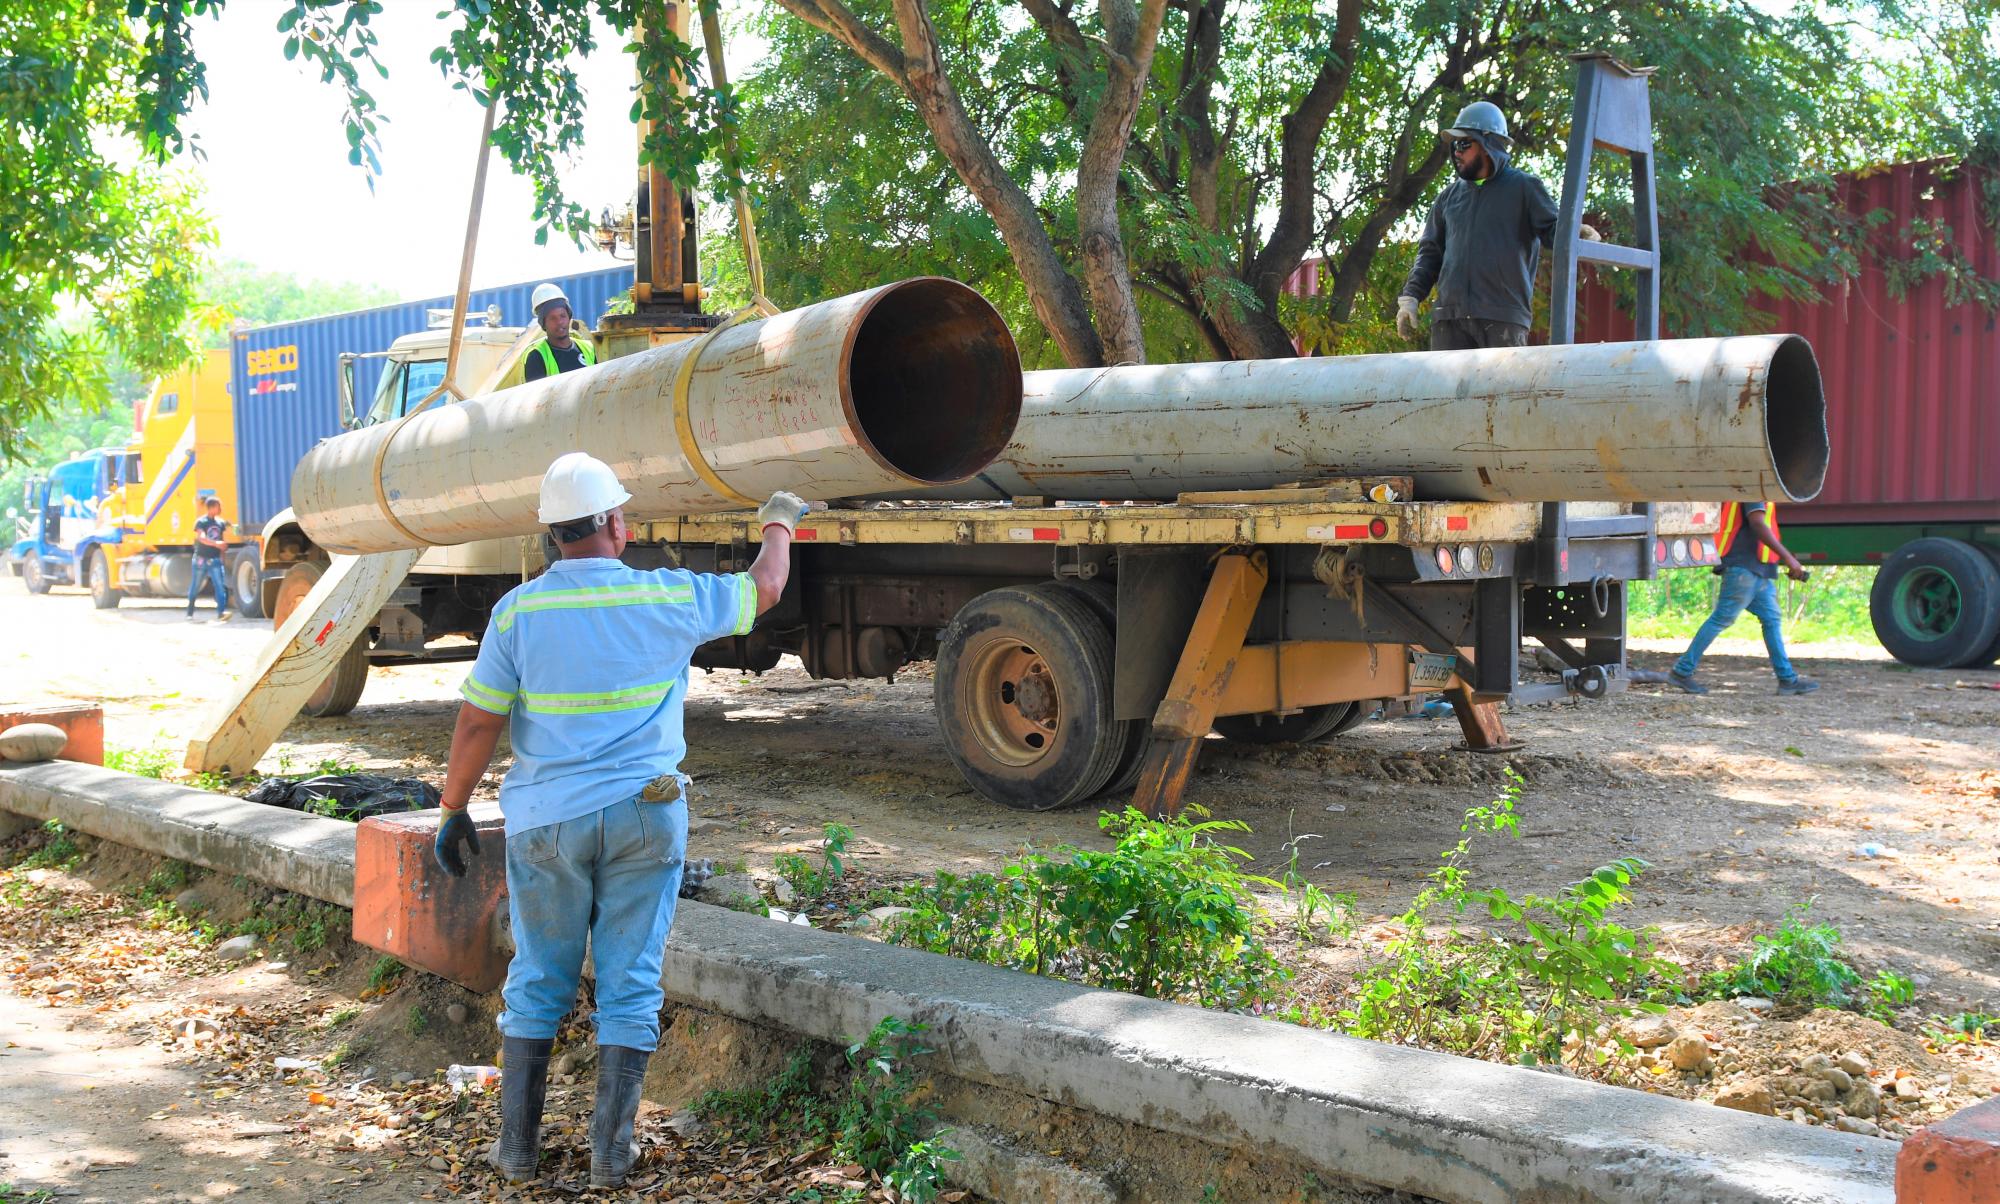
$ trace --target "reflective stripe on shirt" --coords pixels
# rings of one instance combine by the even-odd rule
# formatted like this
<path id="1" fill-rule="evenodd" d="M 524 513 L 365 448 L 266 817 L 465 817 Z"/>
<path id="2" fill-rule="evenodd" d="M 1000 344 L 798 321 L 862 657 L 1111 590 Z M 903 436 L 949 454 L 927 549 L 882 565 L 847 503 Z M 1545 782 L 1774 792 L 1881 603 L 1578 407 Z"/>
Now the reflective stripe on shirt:
<path id="1" fill-rule="evenodd" d="M 496 631 L 505 632 L 511 628 L 518 614 L 533 611 L 579 609 L 598 607 L 667 604 L 690 605 L 695 601 L 691 586 L 655 585 L 630 585 L 551 590 L 515 599 L 491 618 Z"/>

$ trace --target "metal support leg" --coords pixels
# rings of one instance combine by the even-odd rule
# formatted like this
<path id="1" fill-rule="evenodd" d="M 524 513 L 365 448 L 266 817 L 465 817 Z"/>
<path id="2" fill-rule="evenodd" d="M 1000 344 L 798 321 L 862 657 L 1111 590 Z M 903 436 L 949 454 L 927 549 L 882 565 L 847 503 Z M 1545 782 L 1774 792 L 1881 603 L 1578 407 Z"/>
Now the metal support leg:
<path id="1" fill-rule="evenodd" d="M 1468 686 L 1461 684 L 1445 689 L 1444 694 L 1452 702 L 1454 714 L 1458 720 L 1465 738 L 1465 748 L 1469 751 L 1483 753 L 1507 753 L 1524 747 L 1524 743 L 1511 738 L 1505 727 L 1496 701 L 1480 701 Z"/>
<path id="2" fill-rule="evenodd" d="M 1241 650 L 1268 576 L 1266 556 L 1260 551 L 1248 554 L 1231 553 L 1218 560 L 1177 667 L 1152 722 L 1152 737 L 1132 803 L 1150 817 L 1178 814 L 1183 793 Z"/>

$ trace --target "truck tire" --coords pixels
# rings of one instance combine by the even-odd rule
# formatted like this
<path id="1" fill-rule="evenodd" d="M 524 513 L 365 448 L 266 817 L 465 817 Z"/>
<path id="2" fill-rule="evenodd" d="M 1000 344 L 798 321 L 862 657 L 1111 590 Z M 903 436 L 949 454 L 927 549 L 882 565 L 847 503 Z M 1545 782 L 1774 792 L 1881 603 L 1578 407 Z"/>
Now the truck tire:
<path id="1" fill-rule="evenodd" d="M 1009 587 L 985 593 L 963 607 L 940 635 L 934 682 L 934 702 L 947 753 L 975 791 L 990 800 L 1019 810 L 1047 810 L 1084 801 L 1103 789 L 1129 750 L 1130 727 L 1112 718 L 1112 644 L 1109 630 L 1090 605 L 1062 588 Z"/>
<path id="2" fill-rule="evenodd" d="M 1995 636 L 1984 651 L 1967 663 L 1966 667 L 1984 667 L 2000 663 L 2000 630 L 1996 630 Z M 2000 572 L 2000 546 L 1981 544 L 1976 546 L 1995 564 L 1996 572 Z"/>
<path id="3" fill-rule="evenodd" d="M 118 608 L 123 592 L 111 584 L 111 573 L 108 556 L 100 546 L 92 549 L 86 564 L 86 573 L 93 606 L 100 610 Z"/>
<path id="4" fill-rule="evenodd" d="M 1343 702 L 1306 707 L 1291 715 L 1280 717 L 1267 714 L 1217 717 L 1212 728 L 1230 742 L 1255 745 L 1269 745 L 1289 743 L 1308 743 L 1331 735 L 1342 722 L 1350 719 L 1359 708 L 1356 702 Z"/>
<path id="5" fill-rule="evenodd" d="M 1870 593 L 1870 617 L 1879 641 L 1897 660 L 1922 667 L 1945 668 L 1971 666 L 1993 646 L 2000 629 L 2000 571 L 1986 554 L 1973 545 L 1945 538 L 1922 538 L 1898 547 L 1880 565 Z"/>
<path id="6" fill-rule="evenodd" d="M 365 687 L 368 668 L 366 634 L 356 639 L 341 657 L 334 668 L 301 708 L 301 713 L 314 717 L 333 717 L 348 714 L 357 704 Z M 280 626 L 289 615 L 306 597 L 324 574 L 324 567 L 310 560 L 292 564 L 282 580 L 273 619 Z"/>
<path id="7" fill-rule="evenodd" d="M 1128 794 L 1137 782 L 1150 742 L 1150 717 L 1120 721 L 1127 726 L 1123 750 L 1110 777 L 1095 797 L 1108 797 Z M 1117 608 L 1115 586 L 1105 582 L 1064 580 L 1037 587 L 1064 591 L 1084 601 L 1105 625 L 1114 642 L 1114 667 L 1113 680 L 1115 684 L 1115 639 Z"/>
<path id="8" fill-rule="evenodd" d="M 261 583 L 262 577 L 260 558 L 254 549 L 242 548 L 232 554 L 227 564 L 227 571 L 234 607 L 242 617 L 252 619 L 264 618 Z"/>
<path id="9" fill-rule="evenodd" d="M 20 570 L 24 585 L 30 594 L 39 595 L 47 594 L 52 584 L 43 574 L 39 554 L 31 551 L 24 555 L 20 563 Z"/>

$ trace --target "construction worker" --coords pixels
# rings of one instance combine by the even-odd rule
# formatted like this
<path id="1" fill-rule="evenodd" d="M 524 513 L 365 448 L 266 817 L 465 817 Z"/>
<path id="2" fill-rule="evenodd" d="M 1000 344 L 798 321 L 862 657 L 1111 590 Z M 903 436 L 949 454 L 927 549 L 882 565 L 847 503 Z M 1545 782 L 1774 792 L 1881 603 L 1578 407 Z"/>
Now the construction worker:
<path id="1" fill-rule="evenodd" d="M 223 562 L 229 523 L 221 518 L 222 505 L 219 498 L 209 495 L 202 502 L 203 515 L 194 522 L 194 545 L 191 576 L 186 605 L 186 617 L 191 620 L 195 617 L 195 605 L 204 587 L 212 587 L 217 609 L 217 622 L 229 621 L 232 616 Z"/>
<path id="2" fill-rule="evenodd" d="M 572 337 L 573 320 L 568 300 L 559 285 L 545 282 L 537 286 L 531 297 L 533 313 L 545 336 L 529 349 L 524 366 L 524 380 L 531 381 L 593 365 L 594 351 L 588 342 Z"/>
<path id="3" fill-rule="evenodd" d="M 756 617 L 777 603 L 788 580 L 790 539 L 807 504 L 789 493 L 775 493 L 758 513 L 764 543 L 748 572 L 727 575 L 629 568 L 618 559 L 629 538 L 622 506 L 630 497 L 609 466 L 579 451 L 556 458 L 541 481 L 539 513 L 562 553 L 545 574 L 510 591 L 495 607 L 468 679 L 451 746 L 434 854 L 446 873 L 461 877 L 480 843 L 465 808 L 507 725 L 515 758 L 500 791 L 514 953 L 502 995 L 502 1132 L 488 1158 L 511 1181 L 535 1178 L 548 1065 L 558 1023 L 575 1001 L 587 943 L 595 966 L 598 1077 L 591 1131 L 591 1185 L 618 1187 L 634 1162 L 633 1127 L 647 1063 L 658 1042 L 663 954 L 682 877 L 688 818 L 683 709 L 692 652 L 709 640 L 748 633 Z"/>
<path id="4" fill-rule="evenodd" d="M 1714 639 L 1733 624 L 1747 609 L 1759 619 L 1769 659 L 1777 678 L 1779 695 L 1802 695 L 1819 689 L 1818 682 L 1799 676 L 1787 656 L 1782 630 L 1782 616 L 1775 585 L 1779 565 L 1796 582 L 1805 582 L 1809 575 L 1793 554 L 1781 543 L 1774 504 L 1725 503 L 1718 543 L 1722 581 L 1714 609 L 1669 673 L 1669 682 L 1683 691 L 1704 695 L 1709 689 L 1694 679 L 1701 658 Z"/>
<path id="5" fill-rule="evenodd" d="M 1419 253 L 1398 299 L 1397 332 L 1408 341 L 1418 337 L 1418 307 L 1436 285 L 1437 295 L 1431 311 L 1431 350 L 1524 346 L 1532 316 L 1533 292 L 1541 246 L 1553 246 L 1559 209 L 1540 180 L 1509 165 L 1510 138 L 1505 117 L 1496 105 L 1482 101 L 1465 106 L 1454 124 L 1443 131 L 1455 174 L 1433 205 L 1419 241 Z M 1583 224 L 1581 237 L 1596 242 L 1598 231 Z"/>

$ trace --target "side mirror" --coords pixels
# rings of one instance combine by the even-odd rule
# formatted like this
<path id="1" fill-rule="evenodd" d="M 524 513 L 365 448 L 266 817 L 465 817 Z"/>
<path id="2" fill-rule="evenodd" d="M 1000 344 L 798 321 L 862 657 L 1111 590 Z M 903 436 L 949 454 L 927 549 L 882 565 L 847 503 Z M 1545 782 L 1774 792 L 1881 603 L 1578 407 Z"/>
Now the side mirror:
<path id="1" fill-rule="evenodd" d="M 354 430 L 359 425 L 354 402 L 354 364 L 357 357 L 354 353 L 342 353 L 339 357 L 337 370 L 339 417 L 340 424 L 344 430 Z"/>

